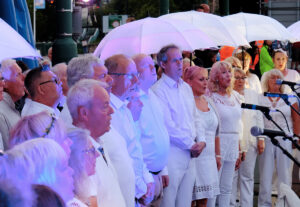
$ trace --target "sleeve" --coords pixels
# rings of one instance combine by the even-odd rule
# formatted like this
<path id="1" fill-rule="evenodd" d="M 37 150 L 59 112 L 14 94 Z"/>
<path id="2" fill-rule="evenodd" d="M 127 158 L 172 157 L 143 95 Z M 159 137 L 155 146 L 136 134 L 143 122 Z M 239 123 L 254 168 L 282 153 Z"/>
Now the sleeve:
<path id="1" fill-rule="evenodd" d="M 260 55 L 260 70 L 262 74 L 265 72 L 269 71 L 268 70 L 273 68 L 274 66 L 272 59 L 267 50 L 265 47 L 262 47 Z"/>
<path id="2" fill-rule="evenodd" d="M 0 150 L 4 151 L 4 147 L 1 133 L 0 134 Z"/>
<path id="3" fill-rule="evenodd" d="M 8 148 L 9 140 L 9 127 L 7 122 L 5 118 L 1 113 L 0 115 L 0 134 L 2 138 L 1 137 L 0 144 L 0 148 L 1 146 L 1 142 L 3 146 L 4 151 L 5 150 Z"/>
<path id="4" fill-rule="evenodd" d="M 165 124 L 170 137 L 170 142 L 171 142 L 175 145 L 183 150 L 188 150 L 193 146 L 195 142 L 189 137 L 186 137 L 185 134 L 182 133 L 179 126 L 178 127 L 174 121 L 173 121 L 171 113 L 170 108 L 167 101 L 164 93 L 160 90 L 153 90 L 154 92 L 157 96 L 160 101 L 161 106 L 164 113 L 164 122 Z"/>

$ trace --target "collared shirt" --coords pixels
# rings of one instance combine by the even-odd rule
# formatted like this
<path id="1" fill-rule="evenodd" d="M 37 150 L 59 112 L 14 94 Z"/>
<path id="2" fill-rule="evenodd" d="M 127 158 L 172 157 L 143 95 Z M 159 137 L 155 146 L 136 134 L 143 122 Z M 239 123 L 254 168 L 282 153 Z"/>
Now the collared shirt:
<path id="1" fill-rule="evenodd" d="M 195 143 L 195 141 L 200 142 L 205 142 L 205 134 L 203 126 L 201 122 L 201 118 L 195 118 L 200 115 L 196 111 L 196 107 L 191 87 L 181 79 L 180 79 L 178 84 L 172 79 L 163 73 L 161 79 L 158 80 L 152 87 L 153 92 L 157 95 L 161 102 L 164 114 L 165 122 L 169 135 L 171 144 L 176 146 L 183 150 L 189 150 Z"/>
<path id="2" fill-rule="evenodd" d="M 133 167 L 132 160 L 127 150 L 127 147 L 125 139 L 112 127 L 111 127 L 110 131 L 106 133 L 100 137 L 103 142 L 103 146 L 108 154 L 116 172 L 121 190 L 126 203 L 127 207 L 135 205 L 135 176 Z"/>
<path id="3" fill-rule="evenodd" d="M 66 127 L 68 128 L 72 128 L 74 127 L 73 122 L 73 121 L 72 117 L 68 108 L 67 102 L 65 102 L 65 103 L 59 117 L 60 117 L 61 121 L 62 119 L 63 121 L 64 122 Z"/>
<path id="4" fill-rule="evenodd" d="M 8 93 L 4 92 L 3 93 L 3 99 L 4 100 L 0 101 L 0 134 L 2 135 L 2 139 L 4 148 L 4 150 L 7 150 L 8 149 L 9 139 L 9 135 L 10 131 L 17 123 L 21 118 L 20 113 L 15 109 L 15 105 L 11 97 Z"/>
<path id="5" fill-rule="evenodd" d="M 140 141 L 140 133 L 136 127 L 136 123 L 135 123 L 129 110 L 127 107 L 127 103 L 120 100 L 118 97 L 111 93 L 110 96 L 111 104 L 115 112 L 112 115 L 112 122 L 111 120 L 112 125 L 125 139 L 127 146 L 127 150 L 133 161 L 133 166 L 135 174 L 135 197 L 138 198 L 142 197 L 147 191 L 147 186 L 146 184 L 154 181 L 152 176 L 149 172 L 143 160 L 142 148 Z"/>
<path id="6" fill-rule="evenodd" d="M 164 119 L 163 112 L 159 100 L 150 88 L 147 94 L 141 90 L 140 95 L 141 93 L 140 99 L 143 104 L 143 106 L 139 121 L 139 125 L 141 130 L 141 143 L 143 150 L 143 154 L 144 160 L 147 165 L 148 169 L 153 172 L 157 172 L 162 170 L 167 164 L 168 157 L 170 144 L 169 136 L 168 132 L 164 123 Z"/>
<path id="7" fill-rule="evenodd" d="M 59 111 L 56 107 L 55 109 L 53 108 L 48 106 L 32 100 L 27 98 L 26 98 L 24 107 L 23 108 L 21 114 L 22 117 L 31 115 L 39 113 L 43 111 L 46 111 L 51 114 L 55 114 L 56 117 L 59 117 L 60 112 Z"/>
<path id="8" fill-rule="evenodd" d="M 97 183 L 97 197 L 98 205 L 102 207 L 126 207 L 125 201 L 121 192 L 116 173 L 114 168 L 111 162 L 108 154 L 103 146 L 101 139 L 100 140 L 99 138 L 97 143 L 91 136 L 90 139 L 95 149 L 103 148 L 104 150 L 104 158 L 102 154 L 98 149 L 100 155 L 96 160 L 96 171 L 95 175 L 91 176 Z"/>

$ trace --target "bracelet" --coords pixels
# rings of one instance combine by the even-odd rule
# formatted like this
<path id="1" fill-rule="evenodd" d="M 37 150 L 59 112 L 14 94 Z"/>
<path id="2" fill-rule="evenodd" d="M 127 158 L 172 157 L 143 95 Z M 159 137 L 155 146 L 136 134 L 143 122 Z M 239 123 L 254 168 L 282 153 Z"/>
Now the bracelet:
<path id="1" fill-rule="evenodd" d="M 214 155 L 216 156 L 214 157 L 221 158 L 221 155 Z"/>

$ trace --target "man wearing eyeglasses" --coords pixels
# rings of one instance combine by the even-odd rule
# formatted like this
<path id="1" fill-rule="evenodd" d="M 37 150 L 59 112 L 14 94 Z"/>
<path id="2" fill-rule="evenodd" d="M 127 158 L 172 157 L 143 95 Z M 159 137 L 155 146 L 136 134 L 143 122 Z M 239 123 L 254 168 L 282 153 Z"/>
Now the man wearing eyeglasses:
<path id="1" fill-rule="evenodd" d="M 146 198 L 152 190 L 154 181 L 152 176 L 146 166 L 143 160 L 142 149 L 140 141 L 140 135 L 135 121 L 134 121 L 131 113 L 127 107 L 127 99 L 130 98 L 132 93 L 136 91 L 137 84 L 138 80 L 138 75 L 137 71 L 136 66 L 132 59 L 128 58 L 123 55 L 115 55 L 105 60 L 105 65 L 113 79 L 111 99 L 111 104 L 115 112 L 112 115 L 112 126 L 124 137 L 127 144 L 127 150 L 133 161 L 133 166 L 135 174 L 135 186 L 127 185 L 121 185 L 122 191 L 131 190 L 129 191 L 135 192 L 135 196 L 136 200 L 142 202 L 143 205 L 147 205 L 152 200 Z M 142 201 L 146 201 L 148 203 L 145 203 Z M 144 198 L 141 200 L 139 199 Z"/>
<path id="2" fill-rule="evenodd" d="M 57 107 L 59 103 L 62 96 L 62 89 L 61 82 L 57 76 L 52 72 L 51 72 L 49 67 L 45 66 L 42 66 L 31 70 L 27 75 L 25 79 L 25 86 L 28 92 L 29 97 L 26 99 L 24 107 L 22 110 L 21 115 L 22 117 L 38 113 L 42 111 L 47 111 L 52 114 L 55 114 L 58 118 L 60 113 Z"/>
<path id="3" fill-rule="evenodd" d="M 0 103 L 0 133 L 2 136 L 4 149 L 5 151 L 8 147 L 9 132 L 16 124 L 20 119 L 20 114 L 15 108 L 15 102 L 22 98 L 24 94 L 24 76 L 21 69 L 17 64 L 15 60 L 11 59 L 1 61 L 1 67 L 0 71 L 2 74 L 3 78 L 1 81 L 2 85 L 4 81 L 4 86 L 3 99 Z"/>

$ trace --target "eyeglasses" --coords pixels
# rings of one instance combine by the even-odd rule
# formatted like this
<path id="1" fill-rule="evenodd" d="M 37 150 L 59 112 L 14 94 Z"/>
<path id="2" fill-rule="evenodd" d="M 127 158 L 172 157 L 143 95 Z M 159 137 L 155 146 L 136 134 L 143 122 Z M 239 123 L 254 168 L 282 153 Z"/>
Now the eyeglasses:
<path id="1" fill-rule="evenodd" d="M 52 82 L 57 84 L 58 86 L 60 82 L 61 81 L 57 78 L 50 80 L 40 83 L 39 85 L 42 85 L 47 83 L 51 83 Z"/>
<path id="2" fill-rule="evenodd" d="M 125 76 L 130 80 L 134 78 L 134 77 L 138 77 L 137 78 L 141 75 L 138 73 L 133 74 L 121 73 L 107 73 L 110 75 Z"/>
<path id="3" fill-rule="evenodd" d="M 245 77 L 235 77 L 235 80 L 245 80 L 247 78 Z"/>
<path id="4" fill-rule="evenodd" d="M 87 154 L 92 153 L 94 156 L 96 153 L 96 149 L 93 147 L 91 147 L 91 148 L 83 150 L 81 151 Z"/>

